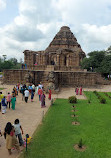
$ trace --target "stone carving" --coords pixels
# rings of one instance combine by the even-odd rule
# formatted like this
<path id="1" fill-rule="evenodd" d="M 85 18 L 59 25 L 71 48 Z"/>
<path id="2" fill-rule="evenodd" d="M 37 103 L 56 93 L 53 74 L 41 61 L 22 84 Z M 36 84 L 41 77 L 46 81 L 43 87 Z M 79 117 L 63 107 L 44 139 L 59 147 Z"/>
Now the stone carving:
<path id="1" fill-rule="evenodd" d="M 49 89 L 55 89 L 55 76 L 53 71 L 52 71 L 50 72 L 49 73 L 47 78 L 48 84 L 49 82 L 47 89 L 51 88 Z"/>

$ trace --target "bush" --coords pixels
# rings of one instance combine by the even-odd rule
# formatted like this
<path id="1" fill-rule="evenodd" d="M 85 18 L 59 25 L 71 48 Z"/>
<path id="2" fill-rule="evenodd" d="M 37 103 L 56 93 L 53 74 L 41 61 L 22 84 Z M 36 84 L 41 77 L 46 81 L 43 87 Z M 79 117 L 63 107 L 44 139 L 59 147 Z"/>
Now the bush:
<path id="1" fill-rule="evenodd" d="M 89 105 L 91 102 L 89 98 L 88 101 Z"/>
<path id="2" fill-rule="evenodd" d="M 69 99 L 69 103 L 77 103 L 77 99 L 76 96 L 72 96 L 70 97 L 69 97 L 68 101 Z"/>
<path id="3" fill-rule="evenodd" d="M 100 99 L 100 103 L 105 104 L 106 103 L 106 99 L 101 97 Z"/>

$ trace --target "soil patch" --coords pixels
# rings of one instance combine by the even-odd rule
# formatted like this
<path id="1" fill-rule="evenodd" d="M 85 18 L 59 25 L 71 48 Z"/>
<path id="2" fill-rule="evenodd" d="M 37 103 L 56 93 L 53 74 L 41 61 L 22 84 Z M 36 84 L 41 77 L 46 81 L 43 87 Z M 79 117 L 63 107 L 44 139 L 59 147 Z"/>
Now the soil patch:
<path id="1" fill-rule="evenodd" d="M 86 146 L 82 146 L 82 148 L 79 147 L 77 143 L 75 146 L 74 144 L 74 149 L 77 151 L 84 152 L 86 150 Z"/>
<path id="2" fill-rule="evenodd" d="M 71 123 L 73 124 L 71 125 L 80 125 L 80 123 L 75 121 Z"/>

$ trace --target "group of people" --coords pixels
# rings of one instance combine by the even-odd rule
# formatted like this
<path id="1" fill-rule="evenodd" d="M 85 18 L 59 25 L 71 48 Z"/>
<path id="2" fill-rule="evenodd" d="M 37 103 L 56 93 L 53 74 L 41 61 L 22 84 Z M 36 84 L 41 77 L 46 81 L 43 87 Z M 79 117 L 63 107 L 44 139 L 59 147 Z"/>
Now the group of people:
<path id="1" fill-rule="evenodd" d="M 25 147 L 26 145 L 26 141 L 28 145 L 29 144 L 31 139 L 32 138 L 28 136 L 30 135 L 26 134 L 28 135 L 26 139 L 23 140 L 22 136 L 23 134 L 23 130 L 21 125 L 20 124 L 19 118 L 18 120 L 17 118 L 14 122 L 14 124 L 13 124 L 10 122 L 7 123 L 4 130 L 3 134 L 5 139 L 6 139 L 6 147 L 10 156 L 12 154 L 12 150 L 13 150 L 17 149 L 19 153 L 20 151 L 20 146 L 21 146 Z M 0 129 L 0 133 L 2 137 L 2 133 Z M 27 142 L 26 140 L 27 138 Z"/>
<path id="2" fill-rule="evenodd" d="M 7 107 L 9 107 L 9 109 L 12 108 L 14 110 L 15 110 L 15 106 L 16 98 L 13 94 L 11 95 L 9 91 L 7 96 L 3 96 L 5 95 L 1 93 L 3 92 L 0 92 L 0 112 L 1 110 L 3 115 L 4 113 L 5 115 Z M 10 106 L 11 104 L 11 107 Z"/>
<path id="3" fill-rule="evenodd" d="M 75 89 L 76 96 L 77 95 L 82 95 L 82 85 L 79 89 L 78 85 Z"/>
<path id="4" fill-rule="evenodd" d="M 36 86 L 34 84 L 27 86 L 24 84 L 20 84 L 20 83 L 15 86 L 14 85 L 12 92 L 10 93 L 9 91 L 8 93 L 5 97 L 1 91 L 0 94 L 0 112 L 1 110 L 3 115 L 4 114 L 6 113 L 6 108 L 12 109 L 15 110 L 15 105 L 17 96 L 20 92 L 22 95 L 22 100 L 26 102 L 27 103 L 30 95 L 31 102 L 33 102 L 34 96 L 37 95 L 38 95 L 38 97 L 41 107 L 42 108 L 46 107 L 45 100 L 46 97 L 43 85 L 41 83 Z M 8 150 L 9 154 L 13 153 L 12 152 L 12 148 L 13 150 L 18 149 L 16 150 L 20 151 L 20 146 L 26 146 L 26 142 L 29 143 L 31 139 L 27 133 L 27 141 L 22 139 L 23 130 L 21 125 L 20 124 L 19 119 L 16 119 L 13 124 L 10 122 L 7 123 L 5 128 L 4 130 L 4 136 L 6 140 L 6 147 Z M 48 90 L 49 94 L 48 99 L 51 100 L 51 89 Z M 2 133 L 0 129 L 0 136 L 2 136 L 3 135 L 3 131 Z M 0 145 L 1 147 L 1 143 Z"/>

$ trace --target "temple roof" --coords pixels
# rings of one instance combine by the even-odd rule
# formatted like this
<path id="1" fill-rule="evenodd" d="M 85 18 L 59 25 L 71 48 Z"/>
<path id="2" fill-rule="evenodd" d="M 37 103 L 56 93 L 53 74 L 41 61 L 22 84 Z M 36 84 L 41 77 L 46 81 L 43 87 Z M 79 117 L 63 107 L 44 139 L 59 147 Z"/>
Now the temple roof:
<path id="1" fill-rule="evenodd" d="M 78 51 L 83 53 L 85 54 L 82 50 L 80 44 L 78 44 L 77 40 L 74 35 L 71 31 L 69 27 L 67 26 L 62 26 L 60 30 L 55 36 L 52 41 L 46 49 L 45 52 L 52 52 L 56 51 L 61 48 L 64 49 L 69 49 L 74 51 Z"/>

